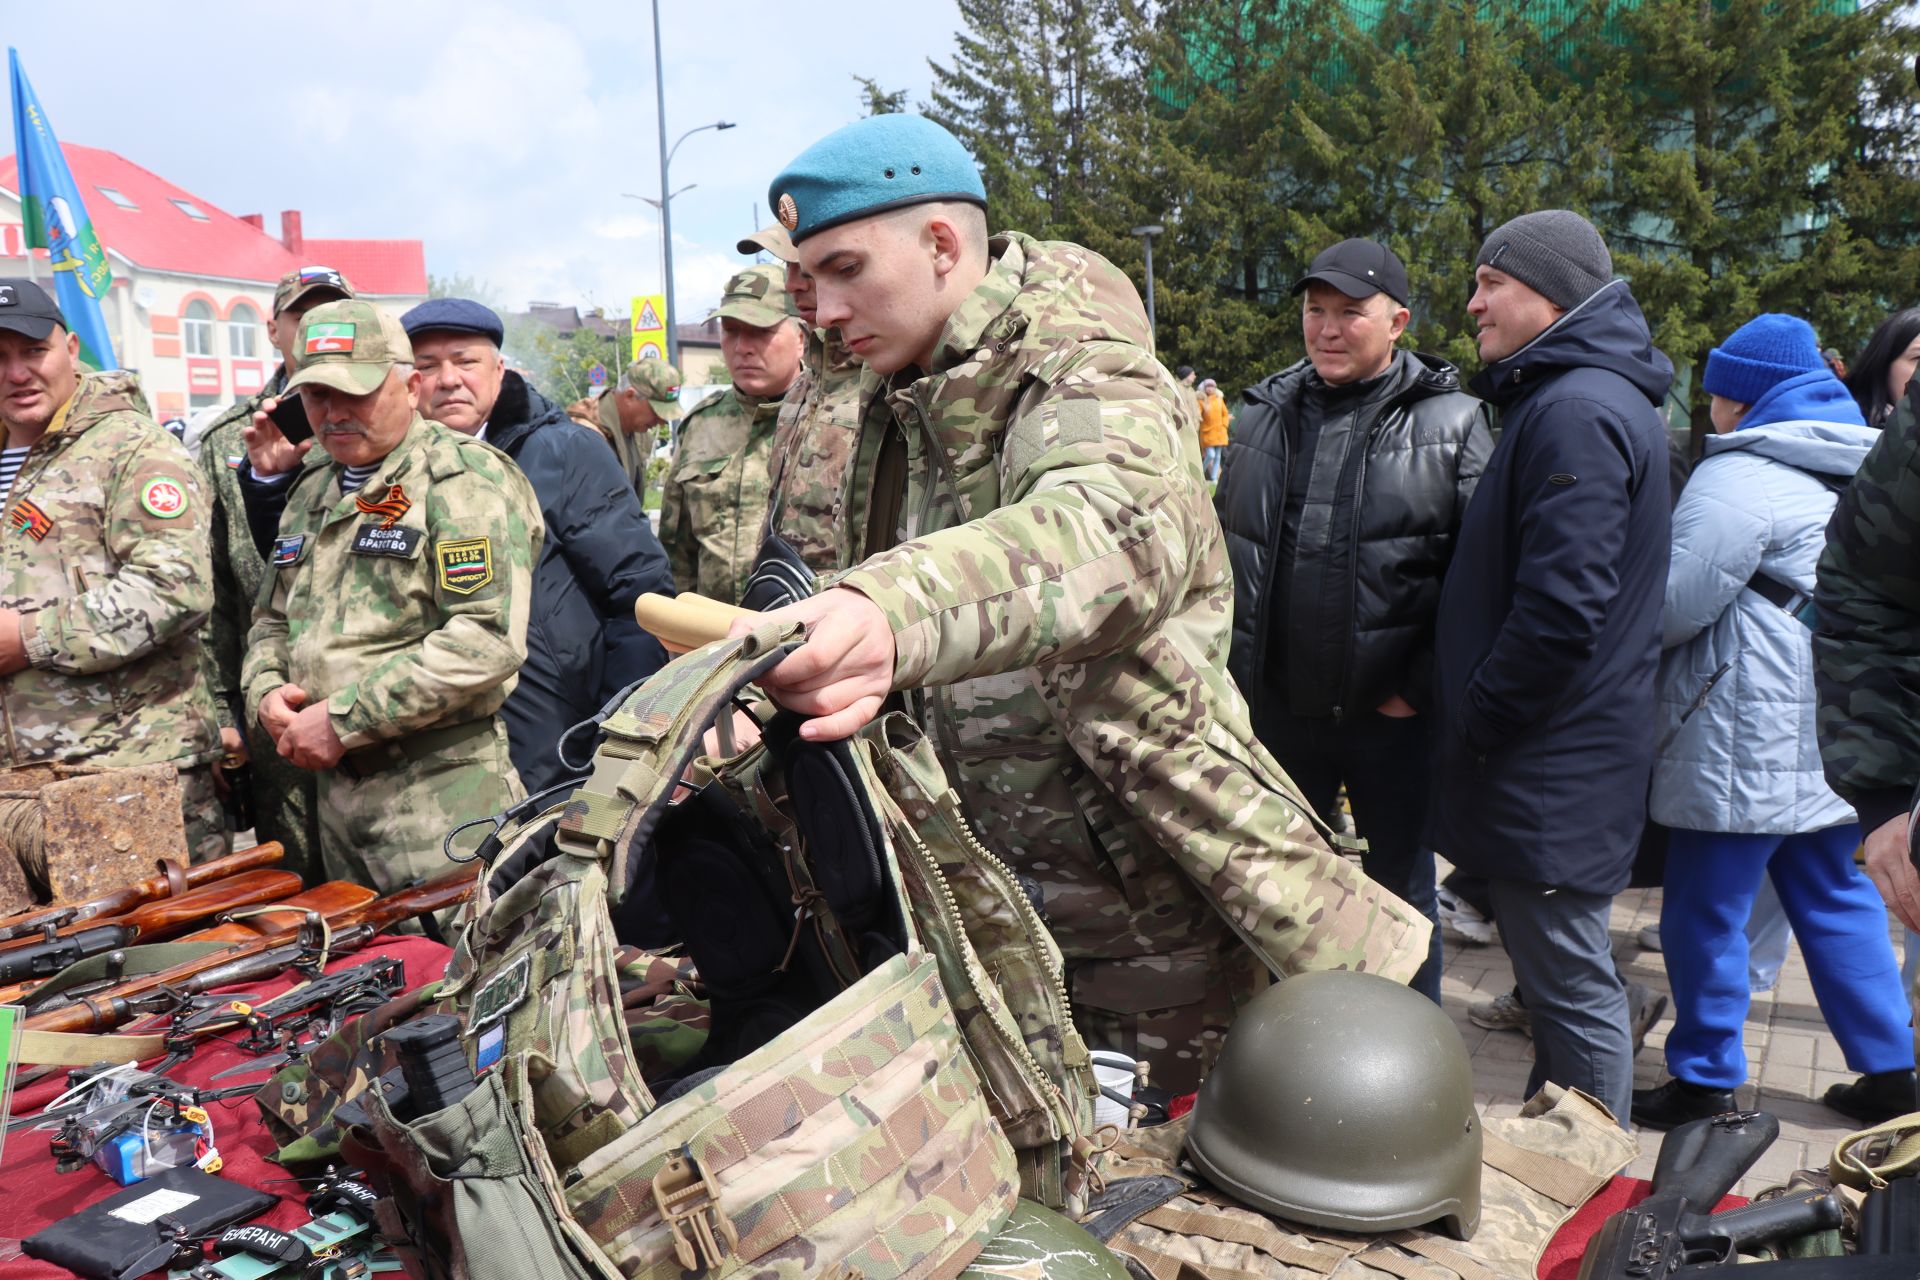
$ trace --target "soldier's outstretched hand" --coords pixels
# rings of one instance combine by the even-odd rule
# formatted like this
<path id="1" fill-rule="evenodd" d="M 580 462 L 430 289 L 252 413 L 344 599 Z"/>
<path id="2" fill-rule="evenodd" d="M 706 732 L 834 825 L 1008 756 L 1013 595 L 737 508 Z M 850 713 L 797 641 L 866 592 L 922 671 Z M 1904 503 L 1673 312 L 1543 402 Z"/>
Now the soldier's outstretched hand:
<path id="1" fill-rule="evenodd" d="M 768 621 L 804 623 L 809 641 L 758 682 L 782 706 L 812 717 L 800 728 L 801 737 L 818 742 L 846 738 L 875 718 L 893 688 L 896 648 L 891 626 L 881 609 L 861 593 L 845 588 L 834 588 L 806 600 L 762 615 L 736 619 L 728 634 L 742 636 Z"/>

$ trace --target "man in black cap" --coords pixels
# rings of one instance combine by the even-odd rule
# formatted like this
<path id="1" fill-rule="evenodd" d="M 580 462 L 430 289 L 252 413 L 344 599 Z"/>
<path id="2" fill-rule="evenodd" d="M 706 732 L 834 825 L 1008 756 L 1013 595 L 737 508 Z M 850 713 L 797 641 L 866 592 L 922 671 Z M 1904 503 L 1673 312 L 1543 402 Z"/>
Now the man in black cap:
<path id="1" fill-rule="evenodd" d="M 528 655 L 517 684 L 501 710 L 513 763 L 530 795 L 558 785 L 573 775 L 556 752 L 561 733 L 592 715 L 611 692 L 651 673 L 665 661 L 664 650 L 634 620 L 633 603 L 643 592 L 674 593 L 668 560 L 619 463 L 596 433 L 580 426 L 506 365 L 501 353 L 504 326 L 495 311 L 473 300 L 444 298 L 423 302 L 402 316 L 420 379 L 417 407 L 422 416 L 491 445 L 511 458 L 533 486 L 547 530 L 535 572 L 527 638 Z M 283 458 L 266 457 L 249 443 L 254 468 L 292 469 Z M 255 427 L 265 437 L 271 427 L 262 414 Z"/>
<path id="2" fill-rule="evenodd" d="M 1406 269 L 1390 249 L 1373 241 L 1349 238 L 1320 253 L 1297 284 L 1308 358 L 1249 388 L 1215 501 L 1228 541 L 1235 580 L 1235 616 L 1230 669 L 1252 706 L 1255 730 L 1319 813 L 1331 813 L 1344 783 L 1359 834 L 1370 843 L 1362 863 L 1369 876 L 1436 921 L 1427 961 L 1413 982 L 1416 989 L 1439 1001 L 1440 951 L 1433 853 L 1420 844 L 1427 788 L 1433 624 L 1459 521 L 1492 446 L 1486 406 L 1462 392 L 1458 371 L 1444 361 L 1398 347 L 1409 317 Z"/>

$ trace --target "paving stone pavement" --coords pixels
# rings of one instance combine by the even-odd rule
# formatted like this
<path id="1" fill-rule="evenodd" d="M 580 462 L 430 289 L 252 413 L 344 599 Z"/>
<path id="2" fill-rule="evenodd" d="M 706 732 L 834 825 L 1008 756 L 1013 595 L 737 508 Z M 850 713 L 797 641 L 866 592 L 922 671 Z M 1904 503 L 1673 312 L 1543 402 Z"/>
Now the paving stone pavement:
<path id="1" fill-rule="evenodd" d="M 1822 1019 L 1796 941 L 1773 991 L 1754 995 L 1744 1035 L 1751 1080 L 1737 1095 L 1740 1103 L 1773 1113 L 1780 1120 L 1781 1136 L 1736 1189 L 1743 1195 L 1781 1183 L 1795 1168 L 1824 1168 L 1836 1140 L 1857 1126 L 1817 1101 L 1830 1085 L 1853 1079 Z M 1531 1039 L 1516 1031 L 1490 1031 L 1474 1025 L 1467 1016 L 1468 1005 L 1487 1000 L 1512 988 L 1512 969 L 1499 942 L 1485 946 L 1463 945 L 1449 934 L 1442 983 L 1443 1005 L 1465 1040 L 1472 1057 L 1477 1099 L 1488 1115 L 1513 1115 L 1519 1109 L 1533 1060 Z M 1641 949 L 1636 936 L 1642 926 L 1658 923 L 1661 895 L 1658 889 L 1628 891 L 1615 898 L 1611 923 L 1615 954 L 1626 978 L 1670 993 L 1660 953 Z M 1653 1086 L 1665 1078 L 1662 1050 L 1671 1021 L 1670 1013 L 1652 1030 L 1636 1063 L 1635 1087 Z M 1650 1177 L 1662 1133 L 1640 1131 L 1641 1156 L 1625 1171 L 1634 1177 Z"/>

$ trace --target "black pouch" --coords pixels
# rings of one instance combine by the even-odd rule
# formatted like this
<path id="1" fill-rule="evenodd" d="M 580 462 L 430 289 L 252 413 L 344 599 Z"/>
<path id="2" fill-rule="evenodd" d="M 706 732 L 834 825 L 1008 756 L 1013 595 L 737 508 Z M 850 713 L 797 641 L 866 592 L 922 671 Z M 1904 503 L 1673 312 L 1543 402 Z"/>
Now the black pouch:
<path id="1" fill-rule="evenodd" d="M 232 1183 L 185 1165 L 142 1181 L 45 1229 L 20 1243 L 25 1255 L 58 1265 L 95 1280 L 128 1280 L 168 1265 L 184 1242 L 198 1252 L 196 1242 L 231 1225 L 258 1216 L 278 1202 L 275 1195 Z"/>
<path id="2" fill-rule="evenodd" d="M 749 610 L 764 612 L 796 603 L 815 594 L 815 574 L 795 549 L 777 534 L 767 534 L 759 547 L 755 564 L 742 594 L 741 606 Z"/>

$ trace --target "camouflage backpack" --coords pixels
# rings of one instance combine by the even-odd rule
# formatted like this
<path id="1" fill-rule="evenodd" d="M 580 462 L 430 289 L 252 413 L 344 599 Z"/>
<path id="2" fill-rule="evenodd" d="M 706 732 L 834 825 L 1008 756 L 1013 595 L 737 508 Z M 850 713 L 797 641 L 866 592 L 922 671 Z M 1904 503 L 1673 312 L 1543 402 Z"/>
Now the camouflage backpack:
<path id="1" fill-rule="evenodd" d="M 378 1086 L 366 1092 L 342 1147 L 383 1189 L 382 1228 L 419 1276 L 854 1277 L 955 1275 L 1008 1220 L 1017 1192 L 1073 1212 L 1083 1207 L 1093 1164 L 1090 1066 L 1065 1001 L 1060 955 L 1012 874 L 970 837 L 934 755 L 909 721 L 892 717 L 848 743 L 806 743 L 785 713 L 767 723 L 762 742 L 726 761 L 701 757 L 702 732 L 730 713 L 740 691 L 800 643 L 800 629 L 771 626 L 681 657 L 605 715 L 592 777 L 566 801 L 522 823 L 497 844 L 436 1004 L 459 1017 L 458 1053 L 478 1076 L 471 1093 L 430 1112 Z M 621 942 L 654 946 L 683 944 L 711 1001 L 706 1043 L 675 1079 L 642 1079 L 623 1021 L 614 954 Z"/>

